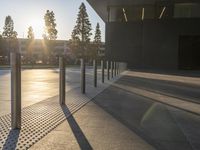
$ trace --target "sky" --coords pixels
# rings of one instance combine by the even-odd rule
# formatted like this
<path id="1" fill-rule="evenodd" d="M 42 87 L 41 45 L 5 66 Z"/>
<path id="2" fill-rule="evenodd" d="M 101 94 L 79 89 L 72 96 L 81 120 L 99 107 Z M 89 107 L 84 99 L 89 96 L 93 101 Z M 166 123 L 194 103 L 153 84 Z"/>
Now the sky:
<path id="1" fill-rule="evenodd" d="M 71 33 L 76 23 L 77 16 L 79 9 L 80 3 L 84 2 L 86 6 L 87 12 L 89 16 L 90 21 L 92 25 L 92 33 L 94 36 L 94 33 L 97 22 L 99 21 L 102 34 L 102 41 L 105 41 L 105 25 L 101 18 L 99 17 L 93 9 L 87 2 L 86 0 L 0 0 L 0 33 L 2 33 L 5 20 L 5 17 L 9 15 L 11 16 L 14 22 L 15 32 L 16 30 L 18 34 L 18 38 L 26 38 L 27 36 L 28 27 L 31 26 L 33 27 L 35 38 L 42 38 L 42 34 L 44 33 L 44 17 L 46 10 L 52 10 L 55 14 L 56 21 L 57 25 L 56 29 L 58 30 L 58 39 L 67 40 L 71 38 Z M 91 37 L 93 40 L 93 36 Z"/>

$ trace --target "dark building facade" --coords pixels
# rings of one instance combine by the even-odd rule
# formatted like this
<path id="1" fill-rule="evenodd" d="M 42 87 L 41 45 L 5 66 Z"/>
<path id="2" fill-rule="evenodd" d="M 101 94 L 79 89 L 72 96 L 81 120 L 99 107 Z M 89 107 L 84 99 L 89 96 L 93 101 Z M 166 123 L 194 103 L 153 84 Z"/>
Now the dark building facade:
<path id="1" fill-rule="evenodd" d="M 106 23 L 106 57 L 109 59 L 114 59 L 120 61 L 127 61 L 130 68 L 141 68 L 164 69 L 200 69 L 200 0 L 87 0 Z"/>

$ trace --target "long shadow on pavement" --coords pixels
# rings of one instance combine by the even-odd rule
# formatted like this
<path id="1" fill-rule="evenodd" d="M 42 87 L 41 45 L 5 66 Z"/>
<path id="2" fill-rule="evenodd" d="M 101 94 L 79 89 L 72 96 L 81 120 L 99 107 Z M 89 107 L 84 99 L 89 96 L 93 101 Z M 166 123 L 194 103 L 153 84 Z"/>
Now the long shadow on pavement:
<path id="1" fill-rule="evenodd" d="M 17 144 L 20 132 L 20 130 L 10 130 L 9 134 L 8 135 L 4 145 L 3 146 L 2 150 L 12 150 L 16 149 Z"/>
<path id="2" fill-rule="evenodd" d="M 134 132 L 143 138 L 157 149 L 162 150 L 197 150 L 200 145 L 199 138 L 199 132 L 200 127 L 195 127 L 196 132 L 189 129 L 193 129 L 195 124 L 200 124 L 200 118 L 198 115 L 195 119 L 193 115 L 190 116 L 182 113 L 183 111 L 175 109 L 153 101 L 147 98 L 142 97 L 126 91 L 111 86 L 103 92 L 93 99 L 93 102 L 102 108 L 111 115 Z M 187 120 L 187 125 L 182 122 L 186 122 Z"/>
<path id="3" fill-rule="evenodd" d="M 67 105 L 63 105 L 61 106 L 63 113 L 64 113 L 72 131 L 81 149 L 82 150 L 91 150 L 93 149 L 89 142 L 85 136 L 83 132 L 76 121 L 72 115 L 68 115 L 71 114 L 69 109 L 68 109 Z"/>

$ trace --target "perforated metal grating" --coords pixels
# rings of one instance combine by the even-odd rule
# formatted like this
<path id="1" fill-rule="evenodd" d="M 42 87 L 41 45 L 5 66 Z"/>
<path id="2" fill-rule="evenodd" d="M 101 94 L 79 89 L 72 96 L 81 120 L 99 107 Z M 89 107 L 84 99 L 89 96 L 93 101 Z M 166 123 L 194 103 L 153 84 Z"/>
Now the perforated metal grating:
<path id="1" fill-rule="evenodd" d="M 24 150 L 29 148 L 47 134 L 60 124 L 68 117 L 79 109 L 87 103 L 93 98 L 100 93 L 111 84 L 100 84 L 96 89 L 91 86 L 87 87 L 87 93 L 84 95 L 80 93 L 80 88 L 76 88 L 66 92 L 66 106 L 60 106 L 58 101 L 59 97 L 57 96 L 51 98 L 40 102 L 25 108 L 22 111 L 22 126 L 21 130 L 10 130 L 11 123 L 10 114 L 0 117 L 0 149 L 7 150 Z"/>

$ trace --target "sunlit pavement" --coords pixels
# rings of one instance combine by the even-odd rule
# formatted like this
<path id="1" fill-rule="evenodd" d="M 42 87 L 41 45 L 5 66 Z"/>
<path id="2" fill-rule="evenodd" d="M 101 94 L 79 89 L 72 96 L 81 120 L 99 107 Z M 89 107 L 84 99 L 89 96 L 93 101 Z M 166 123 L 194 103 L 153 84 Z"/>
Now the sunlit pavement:
<path id="1" fill-rule="evenodd" d="M 50 132 L 72 114 L 77 111 L 85 105 L 93 98 L 107 88 L 111 83 L 117 79 L 117 77 L 109 82 L 103 84 L 99 83 L 98 87 L 94 88 L 91 84 L 87 84 L 86 90 L 87 88 L 86 94 L 82 94 L 80 91 L 80 87 L 75 88 L 70 90 L 66 93 L 66 105 L 60 105 L 58 101 L 59 96 L 55 96 L 22 109 L 22 125 L 21 130 L 10 130 L 10 115 L 7 115 L 0 117 L 0 128 L 3 130 L 0 130 L 0 149 L 17 149 L 24 150 L 29 148 Z"/>
<path id="2" fill-rule="evenodd" d="M 23 108 L 29 106 L 38 102 L 54 96 L 58 95 L 59 87 L 58 82 L 59 84 L 59 74 L 58 69 L 32 69 L 27 70 L 23 70 L 22 73 L 22 106 Z M 8 70 L 0 70 L 0 116 L 10 113 L 11 102 L 10 101 L 10 71 Z M 68 68 L 70 69 L 66 69 L 66 91 L 67 91 L 73 88 L 80 86 L 80 69 L 78 68 Z M 87 83 L 92 84 L 93 79 L 92 75 L 93 75 L 92 71 L 94 70 L 90 69 L 87 69 L 86 72 Z"/>
<path id="3" fill-rule="evenodd" d="M 199 91 L 200 81 L 198 76 L 194 77 L 175 75 L 171 75 L 155 73 L 135 72 L 128 72 L 111 86 L 97 96 L 88 104 L 59 126 L 39 142 L 34 145 L 31 149 L 33 150 L 45 148 L 48 149 L 106 149 L 143 150 L 147 149 L 172 150 L 200 150 L 200 117 L 196 109 L 192 110 L 193 112 L 187 110 L 187 106 L 200 108 L 198 102 Z M 185 105 L 178 106 L 177 101 L 169 101 L 174 100 L 175 97 Z M 153 92 L 160 95 L 153 95 Z M 137 92 L 134 88 L 141 91 Z M 188 94 L 193 91 L 192 95 Z M 190 106 L 191 103 L 195 105 Z M 151 92 L 151 94 L 145 92 Z"/>
<path id="4" fill-rule="evenodd" d="M 168 150 L 200 150 L 200 118 L 199 113 L 200 107 L 199 103 L 200 95 L 200 79 L 198 75 L 182 74 L 167 74 L 144 72 L 134 71 L 130 71 L 125 73 L 123 77 L 99 94 L 90 102 L 79 110 L 38 142 L 30 148 L 34 150 L 43 149 L 102 149 L 149 150 L 153 149 Z M 69 86 L 79 81 L 80 75 L 79 70 L 75 69 L 67 71 L 72 73 L 71 80 L 69 74 Z M 92 87 L 92 70 L 87 70 L 87 78 L 88 86 Z M 56 70 L 48 70 L 52 73 L 58 74 Z M 54 82 L 58 80 L 54 78 Z"/>

